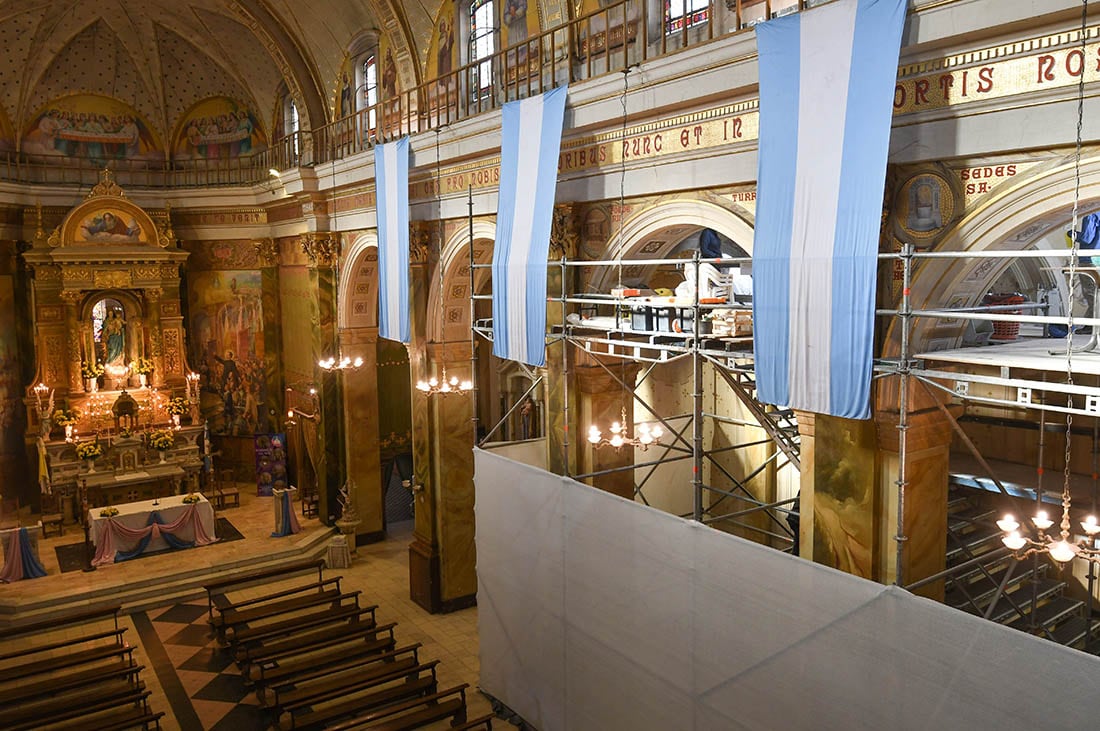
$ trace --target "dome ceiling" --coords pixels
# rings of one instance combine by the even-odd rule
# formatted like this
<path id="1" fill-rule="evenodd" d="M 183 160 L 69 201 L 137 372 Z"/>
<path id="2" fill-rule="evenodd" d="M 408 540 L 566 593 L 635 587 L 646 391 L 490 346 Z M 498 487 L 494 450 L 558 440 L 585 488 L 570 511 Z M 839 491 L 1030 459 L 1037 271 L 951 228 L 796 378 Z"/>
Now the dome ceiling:
<path id="1" fill-rule="evenodd" d="M 365 30 L 376 29 L 387 37 L 401 56 L 413 62 L 420 57 L 428 33 L 438 0 L 425 0 L 406 7 L 395 0 L 156 0 L 17 0 L 0 4 L 0 109 L 13 137 L 20 140 L 58 100 L 75 95 L 105 96 L 136 110 L 151 132 L 169 147 L 189 111 L 201 101 L 215 97 L 232 99 L 250 110 L 269 137 L 280 87 L 284 82 L 298 103 L 303 127 L 320 126 L 329 118 L 333 87 L 350 42 Z M 415 83 L 416 71 L 405 68 L 402 81 Z"/>

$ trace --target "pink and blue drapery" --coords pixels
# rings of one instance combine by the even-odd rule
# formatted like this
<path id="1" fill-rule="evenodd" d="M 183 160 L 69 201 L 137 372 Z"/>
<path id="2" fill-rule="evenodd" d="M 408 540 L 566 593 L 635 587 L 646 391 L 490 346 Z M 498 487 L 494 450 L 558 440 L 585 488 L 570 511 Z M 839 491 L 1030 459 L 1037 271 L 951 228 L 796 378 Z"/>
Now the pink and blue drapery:
<path id="1" fill-rule="evenodd" d="M 760 401 L 851 418 L 869 418 L 877 252 L 897 64 L 907 0 L 839 0 L 823 6 L 756 25 L 760 84 L 760 126 L 757 210 L 753 257 L 756 378 Z"/>
<path id="2" fill-rule="evenodd" d="M 173 549 L 207 545 L 218 540 L 216 536 L 208 534 L 199 516 L 198 503 L 188 504 L 176 520 L 166 524 L 157 511 L 152 511 L 144 528 L 130 528 L 114 517 L 106 518 L 97 536 L 96 553 L 91 564 L 96 566 L 128 560 L 143 553 L 151 540 L 161 538 Z M 192 535 L 194 540 L 180 539 L 179 535 Z M 132 547 L 126 549 L 122 547 L 128 545 Z"/>
<path id="3" fill-rule="evenodd" d="M 7 543 L 4 547 L 5 559 L 3 567 L 0 571 L 0 582 L 7 583 L 23 579 L 44 577 L 47 573 L 32 549 L 31 540 L 26 527 L 22 527 L 17 530 L 9 531 L 6 537 Z"/>
<path id="4" fill-rule="evenodd" d="M 492 300 L 494 333 L 493 354 L 499 357 L 540 367 L 545 363 L 547 261 L 557 178 L 557 168 L 567 92 L 567 87 L 559 87 L 541 95 L 509 103 L 503 107 L 501 164 L 496 236 L 492 266 L 493 287 Z"/>
<path id="5" fill-rule="evenodd" d="M 377 204 L 379 287 L 379 336 L 407 344 L 410 340 L 409 289 L 409 210 L 408 191 L 409 169 L 409 137 L 404 137 L 399 140 L 375 147 L 375 169 Z"/>

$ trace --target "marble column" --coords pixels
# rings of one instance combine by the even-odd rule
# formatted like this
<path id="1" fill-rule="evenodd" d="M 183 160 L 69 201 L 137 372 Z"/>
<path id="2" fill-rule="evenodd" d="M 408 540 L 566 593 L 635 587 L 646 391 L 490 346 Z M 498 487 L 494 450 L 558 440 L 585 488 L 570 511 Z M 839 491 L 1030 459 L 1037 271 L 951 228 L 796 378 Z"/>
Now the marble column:
<path id="1" fill-rule="evenodd" d="M 592 356 L 585 356 L 585 362 L 579 362 L 574 369 L 578 406 L 574 436 L 579 442 L 578 473 L 583 474 L 632 465 L 635 461 L 633 447 L 614 448 L 606 446 L 597 449 L 585 441 L 589 425 L 596 424 L 605 437 L 610 437 L 610 427 L 613 422 L 621 422 L 630 434 L 634 433 L 632 391 L 619 385 L 620 380 L 628 386 L 634 383 L 640 368 L 640 364 L 607 358 L 606 368 L 594 363 Z M 630 500 L 634 499 L 634 470 L 623 470 L 586 479 L 587 483 Z"/>
<path id="2" fill-rule="evenodd" d="M 379 398 L 375 379 L 369 375 L 376 373 L 378 330 L 375 326 L 341 330 L 342 349 L 351 357 L 360 357 L 364 360 L 361 368 L 345 377 L 343 390 L 346 464 L 348 479 L 354 483 L 354 492 L 351 497 L 361 522 L 357 530 L 357 544 L 380 540 L 383 536 L 384 508 L 378 421 Z"/>
<path id="3" fill-rule="evenodd" d="M 949 479 L 949 457 L 952 432 L 949 418 L 936 407 L 909 412 L 906 433 L 905 491 L 904 498 L 903 545 L 901 567 L 903 585 L 910 584 L 944 570 L 946 558 L 946 520 Z M 884 583 L 893 583 L 897 576 L 897 519 L 899 504 L 899 436 L 897 412 L 877 412 L 874 417 L 878 433 L 879 465 L 877 480 L 882 499 L 877 514 L 880 529 L 882 549 L 877 557 L 876 577 Z M 918 594 L 942 601 L 945 585 L 939 581 L 916 590 Z"/>
<path id="4" fill-rule="evenodd" d="M 877 412 L 874 420 L 860 421 L 804 412 L 797 413 L 801 438 L 800 556 L 880 583 L 894 583 L 897 576 L 897 540 L 899 439 L 897 412 Z M 946 549 L 946 510 L 951 429 L 948 420 L 938 409 L 925 409 L 908 414 L 904 535 L 901 569 L 904 585 L 944 570 Z M 941 582 L 923 588 L 917 593 L 942 600 L 943 586 Z"/>
<path id="5" fill-rule="evenodd" d="M 165 381 L 165 367 L 163 355 L 160 313 L 160 302 L 163 292 L 161 288 L 145 288 L 144 293 L 147 305 L 146 328 L 146 342 L 148 346 L 147 355 L 153 362 L 153 377 L 151 387 L 163 388 Z"/>
<path id="6" fill-rule="evenodd" d="M 83 298 L 83 292 L 68 290 L 61 292 L 61 298 L 64 303 L 64 319 L 66 334 L 68 370 L 68 388 L 75 393 L 83 392 L 83 380 L 81 374 L 82 359 L 80 337 L 81 331 L 76 304 Z"/>

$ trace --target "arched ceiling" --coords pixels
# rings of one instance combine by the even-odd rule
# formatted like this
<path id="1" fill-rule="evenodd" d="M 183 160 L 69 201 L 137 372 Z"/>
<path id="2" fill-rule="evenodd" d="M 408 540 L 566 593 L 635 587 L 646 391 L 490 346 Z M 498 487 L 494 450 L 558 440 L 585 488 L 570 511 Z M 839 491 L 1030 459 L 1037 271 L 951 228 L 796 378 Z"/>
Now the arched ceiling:
<path id="1" fill-rule="evenodd" d="M 0 5 L 0 109 L 18 137 L 51 100 L 74 94 L 96 94 L 114 98 L 136 108 L 166 144 L 185 112 L 200 100 L 214 96 L 228 96 L 252 108 L 270 135 L 278 90 L 284 81 L 297 102 L 304 127 L 316 127 L 327 122 L 334 83 L 350 42 L 365 30 L 376 29 L 405 62 L 400 82 L 416 84 L 440 0 L 403 3 L 396 0 L 98 0 L 15 0 Z"/>

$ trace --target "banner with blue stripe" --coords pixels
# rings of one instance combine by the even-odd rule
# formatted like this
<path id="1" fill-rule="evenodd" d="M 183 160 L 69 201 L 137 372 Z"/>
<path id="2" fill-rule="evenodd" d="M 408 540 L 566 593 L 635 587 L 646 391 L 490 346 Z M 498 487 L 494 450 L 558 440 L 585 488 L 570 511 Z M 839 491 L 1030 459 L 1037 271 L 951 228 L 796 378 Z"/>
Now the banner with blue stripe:
<path id="1" fill-rule="evenodd" d="M 378 237 L 379 304 L 379 336 L 407 344 L 410 340 L 409 288 L 409 140 L 407 136 L 394 142 L 375 146 L 376 202 Z"/>
<path id="2" fill-rule="evenodd" d="M 839 0 L 823 6 L 756 25 L 760 84 L 760 127 L 756 224 L 753 250 L 755 362 L 758 397 L 763 402 L 850 418 L 869 419 L 878 243 L 897 65 L 907 0 Z"/>
<path id="3" fill-rule="evenodd" d="M 536 366 L 544 366 L 545 356 L 547 261 L 557 178 L 557 168 L 567 91 L 567 87 L 560 87 L 541 95 L 506 104 L 503 109 L 501 165 L 496 236 L 492 263 L 493 291 L 494 355 Z"/>

